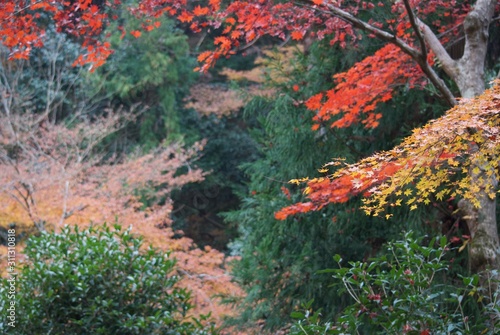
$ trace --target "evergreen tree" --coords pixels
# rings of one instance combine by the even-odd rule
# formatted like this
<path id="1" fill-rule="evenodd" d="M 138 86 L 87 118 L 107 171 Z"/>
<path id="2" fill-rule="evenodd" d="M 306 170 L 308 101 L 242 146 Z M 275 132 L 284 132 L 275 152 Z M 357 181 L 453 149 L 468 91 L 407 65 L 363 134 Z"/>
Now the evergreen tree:
<path id="1" fill-rule="evenodd" d="M 382 244 L 402 229 L 401 225 L 394 226 L 379 218 L 368 217 L 357 211 L 360 199 L 354 199 L 345 204 L 332 206 L 321 211 L 292 217 L 284 221 L 274 220 L 274 213 L 291 202 L 299 201 L 303 196 L 294 185 L 287 182 L 295 177 L 317 174 L 317 161 L 325 161 L 333 157 L 345 157 L 347 161 L 353 161 L 369 153 L 389 146 L 407 133 L 412 127 L 439 112 L 439 108 L 430 108 L 423 98 L 422 92 L 415 92 L 410 95 L 402 88 L 400 97 L 382 106 L 384 117 L 379 128 L 368 131 L 360 127 L 332 130 L 327 127 L 313 133 L 310 113 L 297 102 L 329 86 L 331 75 L 349 66 L 357 57 L 354 50 L 341 51 L 324 44 L 313 44 L 307 53 L 298 52 L 295 56 L 287 61 L 276 61 L 270 64 L 275 75 L 268 83 L 277 91 L 276 98 L 256 98 L 246 106 L 246 114 L 256 116 L 261 126 L 253 129 L 253 136 L 261 145 L 261 159 L 244 165 L 243 169 L 250 177 L 249 194 L 242 195 L 242 209 L 226 214 L 227 220 L 238 225 L 241 236 L 232 245 L 233 252 L 242 258 L 234 267 L 235 278 L 248 292 L 241 305 L 242 309 L 241 316 L 232 322 L 243 323 L 265 318 L 267 327 L 273 328 L 285 325 L 294 308 L 314 298 L 313 308 L 322 308 L 323 315 L 333 315 L 346 303 L 346 299 L 335 291 L 328 288 L 331 281 L 329 277 L 316 271 L 335 266 L 332 256 L 338 253 L 346 260 L 362 260 L 374 255 Z M 419 222 L 432 219 L 433 211 L 428 215 L 421 213 L 410 217 L 401 211 L 392 213 L 400 219 L 396 222 L 406 222 L 406 227 L 417 228 Z M 401 108 L 416 108 L 421 118 L 408 119 L 408 114 L 395 112 L 394 104 Z"/>
<path id="2" fill-rule="evenodd" d="M 142 32 L 139 39 L 140 21 L 131 14 L 124 8 L 119 13 L 119 20 L 111 25 L 108 29 L 112 34 L 111 41 L 114 52 L 108 61 L 96 71 L 96 75 L 91 78 L 94 88 L 98 89 L 98 94 L 104 95 L 113 106 L 131 106 L 135 104 L 140 104 L 146 108 L 144 114 L 139 118 L 138 122 L 127 129 L 127 136 L 131 139 L 137 141 L 148 150 L 155 147 L 163 140 L 173 141 L 182 139 L 182 132 L 179 125 L 179 120 L 182 110 L 182 102 L 195 78 L 195 74 L 192 70 L 195 65 L 195 60 L 190 54 L 188 39 L 182 30 L 176 27 L 175 22 L 167 18 L 160 18 L 157 22 L 158 27 L 150 31 Z"/>

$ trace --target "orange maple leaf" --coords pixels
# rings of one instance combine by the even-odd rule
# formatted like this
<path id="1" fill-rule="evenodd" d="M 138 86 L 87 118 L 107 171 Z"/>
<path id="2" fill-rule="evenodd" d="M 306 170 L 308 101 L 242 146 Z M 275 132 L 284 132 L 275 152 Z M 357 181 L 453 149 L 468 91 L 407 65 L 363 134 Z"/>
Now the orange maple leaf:
<path id="1" fill-rule="evenodd" d="M 136 38 L 139 38 L 141 36 L 141 32 L 137 30 L 133 30 L 135 31 L 131 31 L 130 34 Z"/>
<path id="2" fill-rule="evenodd" d="M 193 13 L 194 16 L 203 16 L 208 14 L 209 13 L 209 9 L 206 7 L 202 7 L 198 5 L 194 8 Z"/>
<path id="3" fill-rule="evenodd" d="M 304 33 L 300 31 L 295 31 L 291 33 L 291 38 L 294 40 L 299 40 L 303 39 L 304 35 Z"/>
<path id="4" fill-rule="evenodd" d="M 210 51 L 207 51 L 203 52 L 199 55 L 197 59 L 199 62 L 203 62 L 204 61 L 212 55 L 212 52 Z"/>
<path id="5" fill-rule="evenodd" d="M 220 36 L 215 38 L 214 43 L 216 45 L 220 45 L 220 48 L 224 50 L 229 50 L 231 47 L 231 42 L 228 38 L 223 36 Z"/>
<path id="6" fill-rule="evenodd" d="M 194 17 L 194 16 L 190 14 L 186 11 L 183 11 L 178 17 L 179 20 L 184 23 L 188 23 L 192 21 Z"/>
<path id="7" fill-rule="evenodd" d="M 321 93 L 320 93 L 313 96 L 306 101 L 305 104 L 308 109 L 313 111 L 318 109 L 321 108 L 322 104 L 321 102 L 323 98 L 323 94 Z"/>
<path id="8" fill-rule="evenodd" d="M 221 0 L 209 0 L 209 3 L 213 10 L 215 11 L 219 10 L 220 6 L 220 4 Z"/>
<path id="9" fill-rule="evenodd" d="M 242 33 L 241 31 L 237 30 L 233 31 L 232 31 L 230 35 L 231 38 L 233 39 L 237 39 L 241 37 Z"/>

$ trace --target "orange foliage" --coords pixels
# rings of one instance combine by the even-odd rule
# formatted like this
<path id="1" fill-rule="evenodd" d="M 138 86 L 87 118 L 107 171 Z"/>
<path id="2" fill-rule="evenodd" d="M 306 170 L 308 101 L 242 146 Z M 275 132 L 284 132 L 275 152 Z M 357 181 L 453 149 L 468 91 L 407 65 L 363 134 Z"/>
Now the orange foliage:
<path id="1" fill-rule="evenodd" d="M 425 76 L 412 59 L 391 43 L 378 50 L 374 55 L 368 57 L 357 63 L 347 71 L 334 75 L 336 84 L 335 88 L 326 92 L 313 96 L 305 103 L 309 110 L 317 111 L 313 121 L 320 122 L 327 121 L 334 117 L 339 116 L 330 126 L 340 128 L 348 127 L 355 123 L 361 122 L 366 128 L 373 128 L 378 126 L 381 114 L 373 112 L 378 104 L 390 100 L 395 89 L 399 86 L 407 84 L 411 87 L 417 84 L 426 85 Z"/>
<path id="2" fill-rule="evenodd" d="M 311 1 L 311 7 L 289 2 L 277 2 L 265 0 L 232 1 L 222 8 L 220 0 L 214 0 L 190 6 L 183 0 L 173 0 L 161 1 L 161 5 L 155 0 L 141 0 L 137 7 L 129 8 L 137 17 L 146 16 L 147 20 L 164 15 L 176 16 L 182 23 L 189 23 L 194 32 L 213 28 L 221 32 L 214 38 L 215 50 L 200 54 L 199 61 L 203 63 L 198 70 L 205 71 L 221 57 L 234 54 L 242 46 L 253 42 L 259 37 L 267 35 L 284 39 L 290 37 L 295 40 L 301 40 L 306 34 L 318 39 L 329 38 L 331 43 L 345 47 L 348 42 L 355 42 L 359 37 L 354 31 L 352 25 L 331 12 L 332 7 L 338 8 L 355 17 L 360 11 L 374 8 L 374 3 L 363 1 L 349 2 L 335 5 L 327 1 Z M 320 96 L 309 102 L 308 106 L 318 112 L 314 119 L 320 123 L 334 118 L 332 127 L 346 127 L 359 121 L 368 128 L 377 126 L 380 115 L 373 113 L 378 103 L 391 99 L 395 85 L 403 84 L 414 85 L 422 83 L 422 75 L 408 57 L 394 47 L 385 46 L 350 70 L 335 77 L 336 87 Z M 59 32 L 65 32 L 82 38 L 86 53 L 78 57 L 74 65 L 93 64 L 93 68 L 102 65 L 111 52 L 109 43 L 102 40 L 102 29 L 109 20 L 107 12 L 121 5 L 119 1 L 105 3 L 99 6 L 93 5 L 92 1 L 84 0 L 69 2 L 61 0 L 55 1 L 5 1 L 0 1 L 0 31 L 3 44 L 12 49 L 12 57 L 27 57 L 32 47 L 42 44 L 43 28 L 35 18 L 42 13 L 53 19 Z M 424 20 L 428 14 L 439 12 L 445 17 L 454 18 L 436 22 L 442 31 L 454 27 L 463 17 L 469 6 L 458 7 L 452 2 L 441 0 L 426 1 L 412 1 L 414 12 Z M 392 4 L 393 17 L 379 21 L 370 21 L 371 26 L 384 29 L 409 45 L 415 45 L 415 37 L 402 1 L 397 1 Z M 154 29 L 154 25 L 143 25 L 144 30 Z M 136 37 L 140 36 L 140 30 L 130 32 Z"/>
<path id="3" fill-rule="evenodd" d="M 308 197 L 310 201 L 289 206 L 276 213 L 275 218 L 282 220 L 291 215 L 320 209 L 331 203 L 345 202 L 352 196 L 361 195 L 365 197 L 363 206 L 366 212 L 375 216 L 394 206 L 400 206 L 404 203 L 414 209 L 421 204 L 428 204 L 435 200 L 461 197 L 468 200 L 475 206 L 479 207 L 478 193 L 483 192 L 494 200 L 497 190 L 489 181 L 491 176 L 499 180 L 500 162 L 500 81 L 495 86 L 476 99 L 465 101 L 450 110 L 442 117 L 432 121 L 422 128 L 417 129 L 399 145 L 390 151 L 378 153 L 353 164 L 345 164 L 339 161 L 328 163 L 325 167 L 342 167 L 325 178 L 318 178 L 310 180 L 292 180 L 292 184 L 306 181 L 309 189 Z M 481 162 L 481 168 L 472 165 L 471 162 Z"/>
<path id="4" fill-rule="evenodd" d="M 190 163 L 203 148 L 203 143 L 198 143 L 188 150 L 174 144 L 163 146 L 148 154 L 137 153 L 125 158 L 106 159 L 96 151 L 101 140 L 133 118 L 133 116 L 123 117 L 108 111 L 107 116 L 90 121 L 82 116 L 78 122 L 69 128 L 43 120 L 38 120 L 28 114 L 21 116 L 0 116 L 0 225 L 4 227 L 14 222 L 19 232 L 35 225 L 40 229 L 58 229 L 65 224 L 88 225 L 92 222 L 114 222 L 116 218 L 123 226 L 133 226 L 133 232 L 143 235 L 147 243 L 164 250 L 170 250 L 178 262 L 177 270 L 181 278 L 180 285 L 194 291 L 193 300 L 196 304 L 195 314 L 210 312 L 219 323 L 223 315 L 234 313 L 230 307 L 222 305 L 216 295 L 242 295 L 240 288 L 232 282 L 226 266 L 228 259 L 218 250 L 207 248 L 203 250 L 196 247 L 192 240 L 173 230 L 170 215 L 173 206 L 168 196 L 172 190 L 188 183 L 203 180 L 202 170 L 190 168 Z M 188 167 L 187 173 L 178 175 L 177 170 L 182 167 Z M 141 195 L 149 200 L 148 207 L 141 200 Z"/>
<path id="5" fill-rule="evenodd" d="M 14 159 L 11 152 L 0 157 L 2 172 L 0 182 L 3 201 L 8 194 L 12 200 L 2 202 L 2 210 L 9 211 L 18 219 L 39 222 L 46 219 L 58 224 L 71 221 L 80 224 L 91 219 L 100 220 L 109 219 L 118 213 L 125 224 L 131 223 L 157 246 L 167 244 L 174 249 L 187 286 L 212 280 L 213 292 L 222 288 L 214 284 L 223 282 L 228 290 L 237 291 L 221 267 L 222 256 L 215 251 L 195 249 L 189 239 L 174 239 L 169 223 L 170 204 L 161 205 L 157 203 L 144 211 L 134 190 L 146 187 L 156 187 L 167 194 L 171 188 L 202 177 L 201 171 L 192 171 L 178 178 L 169 173 L 166 181 L 160 171 L 171 171 L 189 161 L 190 153 L 172 146 L 150 155 L 117 162 L 112 166 L 96 164 L 102 161 L 83 145 L 79 134 L 55 125 L 34 123 L 35 127 L 19 128 L 23 136 L 16 138 L 10 123 L 0 120 L 0 149 L 19 150 L 27 155 Z M 391 151 L 379 154 L 352 165 L 347 165 L 329 176 L 309 181 L 307 193 L 311 201 L 290 206 L 275 214 L 280 220 L 291 214 L 319 209 L 331 202 L 343 202 L 358 194 L 370 195 L 365 208 L 377 215 L 384 206 L 401 204 L 388 198 L 392 194 L 401 195 L 401 188 L 419 178 L 425 182 L 416 182 L 416 196 L 408 189 L 404 194 L 411 206 L 428 201 L 430 193 L 440 197 L 459 194 L 467 198 L 473 197 L 470 181 L 457 176 L 464 168 L 461 157 L 468 155 L 483 155 L 486 164 L 498 163 L 498 112 L 498 89 L 478 99 L 453 109 L 444 117 L 417 131 L 402 144 Z M 264 35 L 279 38 L 300 40 L 307 32 L 312 38 L 325 39 L 343 47 L 359 38 L 351 25 L 330 12 L 332 7 L 338 8 L 355 17 L 361 10 L 371 10 L 375 5 L 368 1 L 339 2 L 312 0 L 310 4 L 264 0 L 231 1 L 224 4 L 219 0 L 188 6 L 185 0 L 143 0 L 131 11 L 138 17 L 157 18 L 162 15 L 175 16 L 196 31 L 206 28 L 221 32 L 214 40 L 216 50 L 200 54 L 198 60 L 203 63 L 198 70 L 206 71 L 221 57 L 230 55 Z M 75 61 L 75 65 L 92 64 L 94 68 L 102 64 L 111 53 L 110 45 L 101 34 L 109 19 L 107 12 L 120 6 L 120 1 L 106 1 L 100 6 L 93 5 L 91 0 L 66 1 L 62 0 L 14 1 L 0 0 L 0 42 L 11 50 L 11 58 L 27 58 L 32 48 L 41 46 L 47 19 L 37 20 L 41 15 L 54 21 L 57 31 L 75 36 L 87 51 Z M 307 100 L 306 106 L 317 112 L 314 118 L 318 123 L 332 121 L 332 127 L 345 127 L 359 121 L 367 127 L 376 127 L 380 115 L 374 112 L 377 104 L 391 99 L 395 85 L 425 84 L 419 71 L 408 57 L 388 44 L 349 70 L 335 76 L 336 88 Z M 383 29 L 411 46 L 417 44 L 402 1 L 392 1 L 393 18 L 369 24 Z M 427 1 L 416 0 L 411 2 L 416 14 L 423 20 L 432 12 L 460 20 L 468 6 L 456 7 L 454 1 L 435 0 Z M 114 130 L 113 121 L 100 120 L 102 127 L 86 127 L 93 139 Z M 459 21 L 449 20 L 448 25 L 439 23 L 444 32 Z M 150 179 L 146 173 L 126 174 L 131 171 L 154 172 Z M 164 223 L 167 228 L 160 230 L 153 226 Z M 479 152 L 471 152 L 470 147 L 479 146 Z M 143 29 L 154 29 L 153 25 L 145 25 Z M 470 127 L 479 130 L 469 135 Z M 133 31 L 137 38 L 141 31 Z M 103 133 L 92 133 L 99 128 Z M 492 194 L 486 185 L 482 186 Z"/>

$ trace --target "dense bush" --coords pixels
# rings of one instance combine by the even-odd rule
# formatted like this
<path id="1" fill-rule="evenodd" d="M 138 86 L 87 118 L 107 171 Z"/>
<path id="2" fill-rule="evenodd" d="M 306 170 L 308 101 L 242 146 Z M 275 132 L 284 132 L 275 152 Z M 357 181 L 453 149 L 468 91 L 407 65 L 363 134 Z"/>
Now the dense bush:
<path id="1" fill-rule="evenodd" d="M 16 328 L 8 326 L 5 319 L 0 320 L 0 330 L 14 334 L 202 334 L 212 333 L 214 330 L 205 330 L 197 320 L 189 321 L 185 315 L 191 307 L 189 303 L 190 294 L 186 290 L 175 287 L 177 278 L 171 274 L 176 262 L 167 255 L 149 248 L 142 248 L 142 239 L 133 237 L 128 229 L 124 231 L 117 225 L 112 229 L 106 225 L 102 228 L 92 227 L 85 230 L 66 227 L 59 233 L 44 233 L 38 237 L 31 237 L 27 242 L 25 250 L 27 261 L 18 278 L 16 300 Z M 7 311 L 7 283 L 5 279 L 0 289 L 0 310 Z"/>
<path id="2" fill-rule="evenodd" d="M 328 322 L 320 320 L 321 312 L 311 313 L 310 304 L 303 305 L 305 312 L 294 312 L 292 316 L 300 320 L 292 327 L 292 334 L 310 335 L 315 334 L 418 334 L 422 335 L 437 334 L 498 334 L 500 306 L 498 300 L 498 291 L 493 290 L 496 284 L 490 282 L 488 293 L 480 289 L 478 274 L 456 280 L 448 276 L 452 260 L 446 254 L 451 253 L 445 237 L 432 239 L 428 244 L 421 238 L 415 239 L 411 233 L 405 235 L 403 240 L 391 243 L 386 246 L 386 254 L 367 262 L 350 262 L 348 267 L 343 266 L 340 256 L 334 256 L 340 268 L 322 271 L 331 274 L 335 281 L 334 286 L 349 294 L 353 303 L 343 310 L 335 321 Z"/>

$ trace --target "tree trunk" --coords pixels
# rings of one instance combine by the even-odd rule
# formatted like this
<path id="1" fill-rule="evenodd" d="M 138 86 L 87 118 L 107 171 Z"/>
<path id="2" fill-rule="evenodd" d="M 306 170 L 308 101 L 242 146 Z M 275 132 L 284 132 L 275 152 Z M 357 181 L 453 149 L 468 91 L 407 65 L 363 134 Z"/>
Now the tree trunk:
<path id="1" fill-rule="evenodd" d="M 454 78 L 460 90 L 462 97 L 471 98 L 481 94 L 485 88 L 484 70 L 488 38 L 488 28 L 494 13 L 496 1 L 492 0 L 477 1 L 474 8 L 467 16 L 464 22 L 465 42 L 464 56 L 457 61 L 458 75 Z M 470 203 L 463 207 L 466 219 L 471 235 L 471 243 L 469 249 L 469 261 L 471 272 L 476 273 L 492 269 L 500 269 L 500 242 L 498 234 L 496 218 L 496 199 L 491 199 L 483 188 L 477 196 L 481 207 L 475 209 Z M 498 182 L 492 173 L 490 178 L 486 170 L 490 167 L 479 157 L 472 155 L 472 159 L 470 171 L 471 183 L 478 184 L 480 179 L 485 180 L 496 189 Z M 477 167 L 481 172 L 475 175 L 472 171 Z"/>
<path id="2" fill-rule="evenodd" d="M 491 199 L 483 189 L 477 196 L 480 204 L 480 208 L 475 208 L 470 201 L 462 200 L 459 203 L 463 216 L 466 221 L 471 234 L 471 241 L 469 245 L 469 268 L 472 273 L 479 273 L 493 269 L 500 269 L 500 256 L 499 252 L 500 242 L 498 234 L 496 219 L 496 203 L 495 199 Z M 485 170 L 480 167 L 481 171 L 478 175 L 473 175 L 472 170 L 478 165 L 472 165 L 470 169 L 473 183 L 479 179 L 488 180 L 488 182 L 496 188 L 498 183 L 494 176 L 488 177 Z M 487 283 L 483 281 L 483 286 Z"/>
<path id="3" fill-rule="evenodd" d="M 451 93 L 442 80 L 434 78 L 435 73 L 427 62 L 427 44 L 441 64 L 443 69 L 457 85 L 463 98 L 472 98 L 483 93 L 485 89 L 484 69 L 487 50 L 489 25 L 493 17 L 497 0 L 477 0 L 473 8 L 466 17 L 464 21 L 465 44 L 463 56 L 458 60 L 452 59 L 437 37 L 427 25 L 415 17 L 411 9 L 409 0 L 403 0 L 407 9 L 410 21 L 421 44 L 421 52 L 397 38 L 392 34 L 381 30 L 349 14 L 333 4 L 326 4 L 332 14 L 350 23 L 355 27 L 371 33 L 383 40 L 394 44 L 411 57 L 418 63 L 423 71 L 451 105 L 455 105 L 455 100 Z M 496 200 L 490 198 L 483 188 L 477 195 L 480 207 L 475 209 L 471 203 L 461 202 L 464 216 L 473 235 L 470 247 L 470 268 L 475 273 L 490 269 L 500 269 L 500 244 L 496 222 Z M 472 184 L 478 184 L 479 178 L 488 179 L 491 186 L 497 187 L 497 181 L 487 173 L 488 164 L 472 153 L 470 175 Z M 472 171 L 479 167 L 480 175 L 474 175 Z M 484 274 L 488 276 L 494 272 Z"/>
<path id="4" fill-rule="evenodd" d="M 485 90 L 484 77 L 484 70 L 488 39 L 488 29 L 494 12 L 494 8 L 496 1 L 478 1 L 474 9 L 466 17 L 464 21 L 465 42 L 464 53 L 457 63 L 458 72 L 455 79 L 463 98 L 472 98 L 480 94 Z"/>
<path id="5" fill-rule="evenodd" d="M 445 72 L 455 81 L 463 98 L 472 98 L 481 94 L 485 89 L 484 71 L 487 48 L 489 25 L 493 17 L 496 0 L 477 0 L 474 7 L 464 20 L 465 45 L 463 56 L 458 60 L 453 60 L 448 54 L 428 26 L 419 21 L 425 39 L 441 63 Z M 465 219 L 471 232 L 471 241 L 469 249 L 470 268 L 473 273 L 477 273 L 491 269 L 500 269 L 500 243 L 497 229 L 496 216 L 496 200 L 490 198 L 484 188 L 476 195 L 481 207 L 475 208 L 469 201 L 463 200 L 459 203 Z M 492 173 L 490 178 L 487 172 L 488 164 L 476 155 L 472 154 L 471 158 L 470 175 L 472 184 L 478 184 L 480 179 L 485 180 L 496 189 L 498 182 Z M 481 171 L 478 175 L 473 173 L 474 169 Z M 484 274 L 490 276 L 492 272 Z"/>

